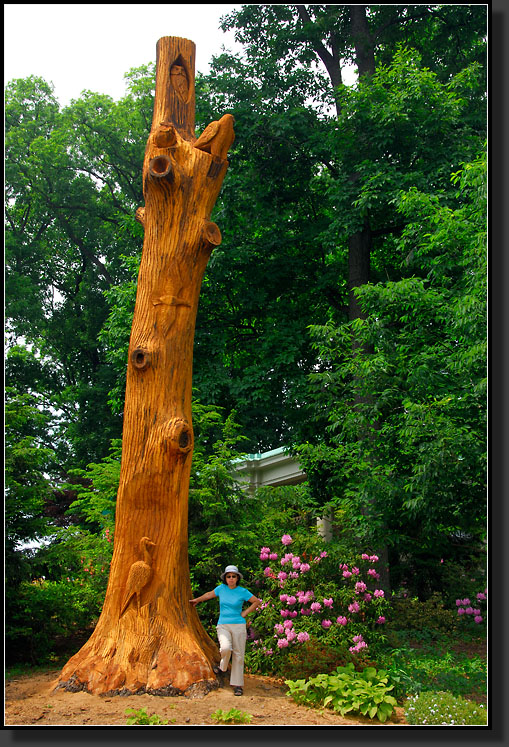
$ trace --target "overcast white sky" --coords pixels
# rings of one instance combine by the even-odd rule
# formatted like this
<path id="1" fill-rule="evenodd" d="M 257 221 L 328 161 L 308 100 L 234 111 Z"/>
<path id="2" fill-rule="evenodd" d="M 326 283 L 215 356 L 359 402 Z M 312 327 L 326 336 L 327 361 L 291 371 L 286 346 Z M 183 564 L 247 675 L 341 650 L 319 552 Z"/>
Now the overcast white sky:
<path id="1" fill-rule="evenodd" d="M 117 100 L 125 94 L 124 74 L 132 68 L 155 61 L 157 40 L 163 36 L 181 36 L 196 43 L 196 72 L 206 73 L 212 56 L 221 53 L 223 47 L 234 50 L 233 33 L 224 34 L 219 28 L 219 18 L 242 5 L 185 4 L 4 4 L 4 81 L 36 75 L 54 84 L 56 97 L 63 107 L 73 98 L 78 98 L 84 89 L 109 95 Z"/>

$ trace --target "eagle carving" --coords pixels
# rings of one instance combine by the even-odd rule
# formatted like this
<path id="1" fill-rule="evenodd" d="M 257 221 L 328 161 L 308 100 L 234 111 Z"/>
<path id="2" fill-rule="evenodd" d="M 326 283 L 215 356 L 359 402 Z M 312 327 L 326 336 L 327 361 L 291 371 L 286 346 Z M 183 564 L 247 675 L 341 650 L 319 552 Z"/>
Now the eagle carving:
<path id="1" fill-rule="evenodd" d="M 230 114 L 224 114 L 218 121 L 214 121 L 209 124 L 195 142 L 194 147 L 210 154 L 222 160 L 226 159 L 227 153 L 234 140 L 235 136 L 233 128 L 234 122 L 234 117 Z"/>

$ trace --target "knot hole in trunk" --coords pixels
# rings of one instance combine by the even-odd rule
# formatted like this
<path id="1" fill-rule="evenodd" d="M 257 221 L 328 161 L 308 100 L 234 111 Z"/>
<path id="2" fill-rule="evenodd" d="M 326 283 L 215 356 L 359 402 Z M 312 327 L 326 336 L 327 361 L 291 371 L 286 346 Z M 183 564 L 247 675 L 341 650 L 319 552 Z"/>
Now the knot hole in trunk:
<path id="1" fill-rule="evenodd" d="M 147 369 L 150 365 L 151 361 L 151 357 L 149 352 L 142 348 L 137 348 L 132 352 L 131 357 L 131 361 L 133 366 L 136 370 L 141 371 Z"/>

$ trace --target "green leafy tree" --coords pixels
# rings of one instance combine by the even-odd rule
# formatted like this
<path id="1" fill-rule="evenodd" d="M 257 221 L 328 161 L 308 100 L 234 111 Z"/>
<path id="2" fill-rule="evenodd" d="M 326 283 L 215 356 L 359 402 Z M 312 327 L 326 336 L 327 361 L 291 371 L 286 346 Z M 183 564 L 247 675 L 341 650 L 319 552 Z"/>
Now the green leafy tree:
<path id="1" fill-rule="evenodd" d="M 360 536 L 387 540 L 401 575 L 422 596 L 441 584 L 440 559 L 465 556 L 485 538 L 486 429 L 486 293 L 485 156 L 481 155 L 454 175 L 452 181 L 458 192 L 458 206 L 452 209 L 439 197 L 413 189 L 399 194 L 398 205 L 407 222 L 401 241 L 409 268 L 409 276 L 398 281 L 367 285 L 358 290 L 358 299 L 367 317 L 344 328 L 332 323 L 313 330 L 318 350 L 328 370 L 315 376 L 319 400 L 328 404 L 329 452 L 307 445 L 300 450 L 304 465 L 323 458 L 328 467 L 330 502 L 342 508 Z M 350 347 L 353 333 L 371 348 L 372 354 Z M 370 435 L 359 441 L 359 429 Z"/>
<path id="2" fill-rule="evenodd" d="M 86 92 L 61 112 L 49 85 L 39 78 L 11 81 L 6 88 L 6 308 L 8 342 L 29 345 L 44 364 L 46 375 L 46 393 L 55 410 L 63 413 L 54 438 L 69 460 L 81 465 L 106 452 L 110 439 L 120 435 L 120 420 L 110 412 L 107 394 L 114 381 L 114 373 L 105 359 L 105 350 L 98 337 L 108 311 L 105 290 L 127 276 L 119 255 L 131 255 L 138 250 L 142 233 L 133 216 L 142 199 L 140 178 L 145 132 L 146 109 L 140 103 L 139 73 L 132 72 L 129 94 L 117 103 L 108 97 Z M 17 367 L 21 369 L 23 362 L 19 357 Z M 142 100 L 149 102 L 149 93 Z M 25 370 L 25 379 L 32 369 Z"/>
<path id="3" fill-rule="evenodd" d="M 47 433 L 48 421 L 47 415 L 39 409 L 37 400 L 31 395 L 18 392 L 9 386 L 6 390 L 5 419 L 5 576 L 8 585 L 16 585 L 22 580 L 30 576 L 30 564 L 27 558 L 28 551 L 23 551 L 23 547 L 44 538 L 48 531 L 48 523 L 44 508 L 51 489 L 48 475 L 54 466 L 54 452 L 46 446 L 41 438 L 41 433 Z"/>
<path id="4" fill-rule="evenodd" d="M 485 14 L 482 9 L 467 11 L 426 5 L 420 12 L 394 6 L 245 6 L 226 17 L 222 27 L 235 30 L 237 40 L 244 44 L 245 54 L 218 56 L 206 84 L 213 110 L 229 108 L 237 120 L 237 138 L 232 150 L 230 176 L 217 209 L 224 236 L 223 246 L 214 253 L 205 280 L 196 335 L 196 381 L 206 401 L 237 409 L 239 420 L 258 450 L 290 442 L 299 431 L 311 436 L 302 405 L 308 398 L 306 377 L 316 366 L 306 330 L 310 324 L 323 323 L 331 310 L 338 321 L 363 317 L 354 290 L 369 281 L 402 276 L 397 243 L 405 222 L 396 209 L 396 193 L 406 185 L 452 192 L 448 175 L 476 153 L 485 131 Z M 354 89 L 343 85 L 345 64 L 356 65 L 360 81 Z M 446 39 L 458 54 L 441 54 L 434 42 Z M 465 23 L 465 45 L 457 29 Z"/>

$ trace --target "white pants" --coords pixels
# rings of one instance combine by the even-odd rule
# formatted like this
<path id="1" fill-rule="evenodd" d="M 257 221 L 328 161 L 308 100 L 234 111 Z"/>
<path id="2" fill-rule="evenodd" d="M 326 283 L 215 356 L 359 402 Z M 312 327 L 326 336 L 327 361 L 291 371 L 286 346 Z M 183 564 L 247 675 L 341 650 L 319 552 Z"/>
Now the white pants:
<path id="1" fill-rule="evenodd" d="M 244 659 L 247 635 L 246 624 L 219 624 L 216 629 L 220 648 L 221 659 L 220 664 L 220 669 L 225 673 L 231 656 L 232 663 L 230 678 L 230 685 L 235 687 L 244 685 Z"/>

